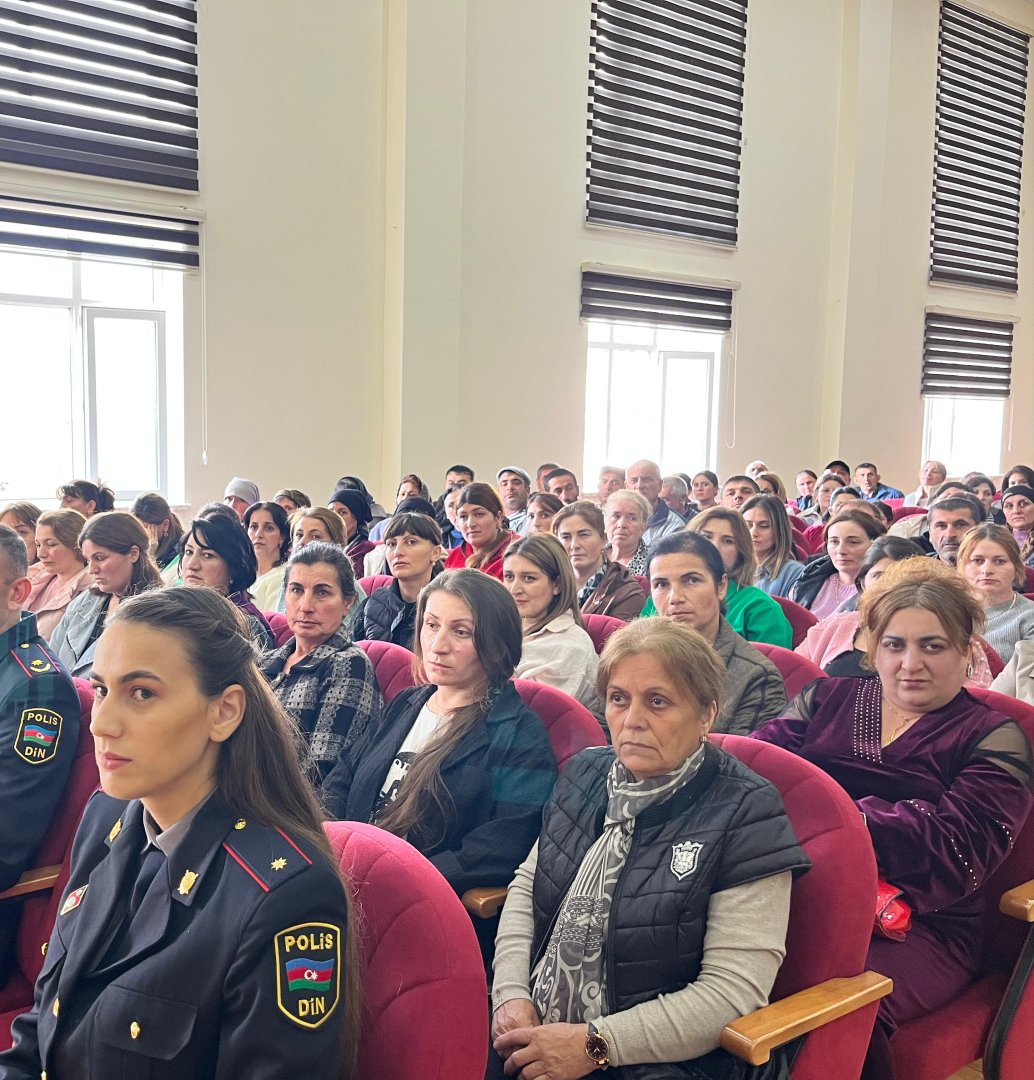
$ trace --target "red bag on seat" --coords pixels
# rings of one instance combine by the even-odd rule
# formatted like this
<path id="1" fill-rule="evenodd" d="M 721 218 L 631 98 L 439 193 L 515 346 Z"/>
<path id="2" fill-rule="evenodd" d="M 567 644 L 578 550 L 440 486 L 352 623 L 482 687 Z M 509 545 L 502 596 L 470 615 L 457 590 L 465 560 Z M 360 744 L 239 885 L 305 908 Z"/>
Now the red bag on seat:
<path id="1" fill-rule="evenodd" d="M 883 879 L 878 879 L 873 929 L 873 933 L 897 941 L 903 941 L 911 925 L 912 910 L 910 905 L 902 899 L 903 893 L 899 888 Z"/>

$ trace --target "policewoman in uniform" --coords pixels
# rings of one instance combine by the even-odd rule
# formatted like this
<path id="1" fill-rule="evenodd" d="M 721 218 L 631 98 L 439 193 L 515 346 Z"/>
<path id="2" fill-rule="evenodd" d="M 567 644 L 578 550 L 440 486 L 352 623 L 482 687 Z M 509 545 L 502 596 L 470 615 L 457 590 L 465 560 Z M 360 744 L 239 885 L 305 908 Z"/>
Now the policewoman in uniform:
<path id="1" fill-rule="evenodd" d="M 15 530 L 0 524 L 0 891 L 10 888 L 30 866 L 64 792 L 79 737 L 80 713 L 77 695 L 71 679 L 37 633 L 35 615 L 21 611 L 30 591 L 25 544 Z M 23 904 L 10 900 L 0 903 L 0 986 L 7 979 L 13 957 L 13 945 Z"/>
<path id="2" fill-rule="evenodd" d="M 52 931 L 31 1012 L 14 1020 L 12 1049 L 0 1055 L 0 1080 L 137 1080 L 275 1080 L 348 1077 L 354 1044 L 355 987 L 346 976 L 347 896 L 321 829 L 319 808 L 297 764 L 290 724 L 258 672 L 244 625 L 229 601 L 213 590 L 174 588 L 124 600 L 98 642 L 92 676 L 96 696 L 92 724 L 103 791 L 90 802 L 75 841 L 69 882 Z"/>

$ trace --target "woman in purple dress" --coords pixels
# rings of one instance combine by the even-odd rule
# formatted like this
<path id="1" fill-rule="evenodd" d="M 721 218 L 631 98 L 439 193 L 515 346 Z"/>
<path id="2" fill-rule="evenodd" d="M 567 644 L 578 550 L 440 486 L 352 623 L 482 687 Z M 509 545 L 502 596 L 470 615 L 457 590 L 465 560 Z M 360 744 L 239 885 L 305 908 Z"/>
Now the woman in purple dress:
<path id="1" fill-rule="evenodd" d="M 983 624 L 982 607 L 958 575 L 935 560 L 910 559 L 890 567 L 877 586 L 863 594 L 860 616 L 868 638 L 867 660 L 878 679 L 819 679 L 797 697 L 784 717 L 770 720 L 752 736 L 791 750 L 822 768 L 849 792 L 866 818 L 882 879 L 901 889 L 914 914 L 904 941 L 873 937 L 867 966 L 893 978 L 894 992 L 882 1001 L 865 1076 L 893 1079 L 889 1040 L 898 1026 L 955 998 L 977 975 L 981 966 L 983 885 L 1005 858 L 1032 805 L 1032 750 L 1024 732 L 1014 721 L 977 701 L 964 690 L 971 642 Z"/>

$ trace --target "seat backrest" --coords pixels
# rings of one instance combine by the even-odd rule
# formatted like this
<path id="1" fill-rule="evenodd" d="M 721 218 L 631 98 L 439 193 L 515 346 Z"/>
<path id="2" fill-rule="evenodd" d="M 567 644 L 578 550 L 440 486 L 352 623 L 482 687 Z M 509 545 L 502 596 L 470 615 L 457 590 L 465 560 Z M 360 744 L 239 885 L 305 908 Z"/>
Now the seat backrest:
<path id="1" fill-rule="evenodd" d="M 586 748 L 604 745 L 606 740 L 600 723 L 582 704 L 562 691 L 546 684 L 528 680 L 514 679 L 514 685 L 524 702 L 541 720 L 547 731 L 558 767 L 561 771 L 571 758 Z"/>
<path id="2" fill-rule="evenodd" d="M 408 650 L 394 643 L 375 640 L 362 640 L 354 643 L 366 652 L 373 666 L 375 677 L 386 704 L 390 704 L 400 691 L 415 685 L 412 666 L 416 657 Z"/>
<path id="3" fill-rule="evenodd" d="M 56 917 L 58 903 L 67 884 L 73 840 L 87 803 L 100 784 L 90 724 L 94 694 L 90 684 L 83 679 L 74 679 L 80 707 L 80 728 L 77 746 L 63 797 L 34 860 L 36 866 L 62 865 L 62 869 L 54 888 L 47 893 L 25 900 L 15 946 L 18 966 L 31 985 L 43 964 L 42 944 L 48 937 Z"/>
<path id="4" fill-rule="evenodd" d="M 593 642 L 597 654 L 601 654 L 608 638 L 616 631 L 627 624 L 621 620 L 610 616 L 589 614 L 582 616 L 588 633 Z"/>
<path id="5" fill-rule="evenodd" d="M 989 877 L 982 890 L 985 896 L 984 925 L 984 960 L 992 967 L 1012 971 L 1029 928 L 999 911 L 998 906 L 1002 893 L 1034 878 L 1034 815 L 1031 815 L 1016 837 L 1011 851 L 996 872 Z M 990 690 L 966 687 L 970 695 L 987 706 L 1010 717 L 1020 725 L 1030 741 L 1034 744 L 1034 708 L 1014 698 Z"/>
<path id="6" fill-rule="evenodd" d="M 815 765 L 779 747 L 742 736 L 710 734 L 708 738 L 757 773 L 772 782 L 779 791 L 799 843 L 812 861 L 812 868 L 794 881 L 786 955 L 772 996 L 774 1000 L 829 978 L 854 975 L 864 969 L 871 932 L 877 876 L 872 844 L 858 808 L 841 786 Z"/>
<path id="7" fill-rule="evenodd" d="M 362 963 L 363 1018 L 356 1075 L 368 1080 L 483 1080 L 488 1039 L 487 985 L 481 953 L 470 919 L 452 888 L 426 858 L 403 840 L 374 826 L 355 822 L 327 822 L 324 827 L 349 887 L 356 910 Z"/>
<path id="8" fill-rule="evenodd" d="M 1025 593 L 1030 593 L 1034 592 L 1034 567 L 1025 567 L 1025 583 L 1023 587 Z"/>
<path id="9" fill-rule="evenodd" d="M 367 596 L 369 596 L 376 590 L 380 588 L 389 586 L 394 579 L 392 575 L 388 574 L 378 574 L 361 577 L 358 581 Z"/>
<path id="10" fill-rule="evenodd" d="M 893 508 L 893 521 L 896 522 L 904 518 L 924 514 L 928 512 L 926 508 L 915 506 L 906 506 L 902 505 Z"/>
<path id="11" fill-rule="evenodd" d="M 792 633 L 792 644 L 794 649 L 803 642 L 809 629 L 818 622 L 817 617 L 808 609 L 784 597 L 773 596 L 772 599 L 776 600 L 790 624 Z"/>
<path id="12" fill-rule="evenodd" d="M 288 623 L 286 615 L 279 612 L 261 612 L 273 634 L 276 647 L 280 647 L 292 638 L 293 634 Z"/>
<path id="13" fill-rule="evenodd" d="M 800 845 L 813 863 L 810 870 L 793 881 L 785 957 L 771 995 L 773 1001 L 831 978 L 855 976 L 865 969 L 870 940 L 877 878 L 875 858 L 867 830 L 854 802 L 834 780 L 809 762 L 781 748 L 742 736 L 712 734 L 707 737 L 777 787 Z M 792 1072 L 795 1080 L 857 1080 L 877 1009 L 875 1003 L 809 1034 Z"/>
<path id="14" fill-rule="evenodd" d="M 827 677 L 826 673 L 812 661 L 789 650 L 776 646 L 759 642 L 750 643 L 776 665 L 782 677 L 788 700 L 792 700 L 798 693 L 817 679 Z"/>
<path id="15" fill-rule="evenodd" d="M 992 677 L 995 677 L 1003 671 L 1005 666 L 1003 660 L 995 649 L 983 638 L 978 636 L 977 640 L 983 651 L 987 660 Z"/>

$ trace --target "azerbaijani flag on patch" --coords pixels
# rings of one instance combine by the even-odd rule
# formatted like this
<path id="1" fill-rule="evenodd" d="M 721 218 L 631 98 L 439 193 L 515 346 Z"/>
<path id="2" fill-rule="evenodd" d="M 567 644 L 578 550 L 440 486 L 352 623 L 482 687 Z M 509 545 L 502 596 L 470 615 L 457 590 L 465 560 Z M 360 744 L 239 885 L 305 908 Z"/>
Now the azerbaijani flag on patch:
<path id="1" fill-rule="evenodd" d="M 312 990 L 325 992 L 329 989 L 334 976 L 335 960 L 316 961 L 303 957 L 285 963 L 285 969 L 289 990 L 293 991 L 302 990 Z"/>
<path id="2" fill-rule="evenodd" d="M 56 733 L 35 725 L 25 725 L 23 732 L 23 739 L 27 742 L 31 742 L 48 747 L 52 744 L 56 736 Z"/>

